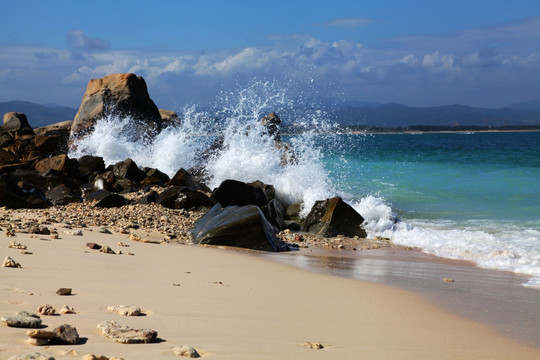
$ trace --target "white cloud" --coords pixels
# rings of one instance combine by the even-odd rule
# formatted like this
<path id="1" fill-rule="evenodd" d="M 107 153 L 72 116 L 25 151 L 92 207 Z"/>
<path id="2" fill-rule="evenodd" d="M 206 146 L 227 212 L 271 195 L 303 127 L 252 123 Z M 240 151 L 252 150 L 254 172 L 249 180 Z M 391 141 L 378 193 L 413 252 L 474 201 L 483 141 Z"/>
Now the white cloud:
<path id="1" fill-rule="evenodd" d="M 104 51 L 110 49 L 110 43 L 106 40 L 95 38 L 89 36 L 81 30 L 76 29 L 69 31 L 66 35 L 66 40 L 69 47 L 73 49 L 87 51 L 85 52 Z"/>

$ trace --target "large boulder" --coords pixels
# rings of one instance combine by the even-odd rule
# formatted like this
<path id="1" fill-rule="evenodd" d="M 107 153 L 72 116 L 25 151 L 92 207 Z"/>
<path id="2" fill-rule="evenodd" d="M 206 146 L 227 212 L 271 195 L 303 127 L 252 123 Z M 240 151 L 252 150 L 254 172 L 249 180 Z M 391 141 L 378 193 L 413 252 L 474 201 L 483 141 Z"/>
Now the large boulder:
<path id="1" fill-rule="evenodd" d="M 276 237 L 272 226 L 267 220 L 260 209 L 254 205 L 223 207 L 217 203 L 208 213 L 197 221 L 192 232 L 194 242 L 198 244 L 220 245 L 247 248 L 256 250 L 271 251 L 279 251 L 284 249 Z"/>
<path id="2" fill-rule="evenodd" d="M 327 237 L 333 237 L 339 235 L 350 237 L 359 236 L 357 237 L 366 238 L 366 232 L 361 226 L 364 220 L 362 216 L 346 203 L 339 197 L 335 197 L 325 200 L 316 202 L 305 220 L 302 230 L 306 232 L 310 232 Z"/>
<path id="3" fill-rule="evenodd" d="M 141 122 L 146 128 L 145 130 L 159 130 L 162 121 L 160 113 L 157 107 L 149 96 L 146 84 L 143 78 L 131 73 L 125 73 L 123 74 L 114 74 L 98 79 L 91 79 L 87 86 L 87 88 L 78 111 L 73 122 L 71 129 L 71 136 L 78 137 L 93 131 L 93 127 L 97 120 L 111 115 L 120 116 L 130 116 L 133 120 Z"/>

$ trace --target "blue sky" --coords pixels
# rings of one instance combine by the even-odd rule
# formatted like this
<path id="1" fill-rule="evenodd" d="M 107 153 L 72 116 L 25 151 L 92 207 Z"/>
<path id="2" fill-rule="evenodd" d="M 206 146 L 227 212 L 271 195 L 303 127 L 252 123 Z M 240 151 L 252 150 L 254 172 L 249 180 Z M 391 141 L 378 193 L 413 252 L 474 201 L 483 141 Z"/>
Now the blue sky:
<path id="1" fill-rule="evenodd" d="M 203 1 L 22 1 L 0 2 L 0 12 L 4 15 L 0 25 L 0 101 L 21 100 L 78 107 L 89 79 L 120 72 L 133 72 L 145 78 L 152 98 L 160 108 L 176 109 L 186 104 L 207 104 L 212 102 L 220 91 L 233 89 L 256 79 L 274 81 L 284 87 L 290 86 L 303 96 L 379 102 L 398 102 L 413 106 L 431 106 L 455 103 L 494 108 L 540 98 L 540 0 L 404 1 L 391 0 L 368 1 Z"/>

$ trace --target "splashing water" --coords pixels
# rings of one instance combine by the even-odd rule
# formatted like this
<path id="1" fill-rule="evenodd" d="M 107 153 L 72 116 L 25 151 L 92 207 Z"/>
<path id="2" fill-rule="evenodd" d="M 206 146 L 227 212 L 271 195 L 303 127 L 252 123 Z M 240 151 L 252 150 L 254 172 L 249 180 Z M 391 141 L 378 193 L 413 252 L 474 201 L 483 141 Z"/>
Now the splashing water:
<path id="1" fill-rule="evenodd" d="M 531 275 L 530 286 L 540 286 L 540 252 L 533 246 L 540 238 L 540 227 L 528 229 L 509 223 L 478 221 L 462 221 L 409 219 L 402 222 L 382 195 L 360 194 L 361 189 L 355 187 L 355 178 L 367 175 L 358 173 L 364 166 L 357 162 L 362 150 L 344 157 L 349 147 L 330 124 L 324 111 L 298 106 L 286 91 L 269 82 L 255 82 L 250 86 L 237 92 L 225 92 L 221 94 L 214 109 L 205 113 L 192 106 L 179 110 L 179 122 L 165 129 L 152 139 L 136 137 L 132 119 L 111 116 L 96 122 L 94 133 L 74 142 L 75 148 L 68 156 L 75 158 L 85 155 L 102 156 L 107 166 L 130 157 L 140 166 L 157 168 L 172 177 L 180 167 L 186 169 L 203 165 L 208 176 L 207 184 L 211 188 L 217 187 L 223 180 L 232 179 L 247 182 L 258 180 L 275 186 L 277 197 L 286 205 L 301 201 L 303 206 L 301 215 L 306 216 L 315 201 L 338 195 L 351 204 L 365 219 L 364 225 L 369 237 L 384 236 L 399 244 L 421 248 L 425 251 L 443 257 L 468 260 L 487 268 L 506 270 Z M 273 138 L 267 134 L 260 120 L 271 111 L 287 115 L 283 120 L 300 128 L 300 134 L 282 137 L 290 144 L 291 152 L 284 146 L 277 146 Z M 219 136 L 223 146 L 205 159 L 200 156 Z M 385 177 L 374 179 L 387 186 Z"/>

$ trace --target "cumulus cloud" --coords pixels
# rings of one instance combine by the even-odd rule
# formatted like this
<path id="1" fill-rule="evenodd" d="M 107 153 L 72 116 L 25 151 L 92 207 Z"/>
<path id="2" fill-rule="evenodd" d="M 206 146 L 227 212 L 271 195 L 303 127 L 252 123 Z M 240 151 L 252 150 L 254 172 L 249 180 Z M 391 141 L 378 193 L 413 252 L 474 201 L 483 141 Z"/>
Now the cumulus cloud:
<path id="1" fill-rule="evenodd" d="M 89 36 L 81 30 L 74 29 L 76 30 L 70 30 L 66 35 L 67 45 L 71 48 L 77 50 L 81 50 L 86 52 L 105 51 L 110 49 L 110 43 L 106 40 L 95 38 Z"/>
<path id="2" fill-rule="evenodd" d="M 360 27 L 364 27 L 369 25 L 372 23 L 376 22 L 376 20 L 368 18 L 358 17 L 344 17 L 340 18 L 333 19 L 322 23 L 315 24 L 318 26 L 331 27 L 338 27 L 350 29 Z"/>

